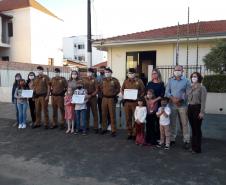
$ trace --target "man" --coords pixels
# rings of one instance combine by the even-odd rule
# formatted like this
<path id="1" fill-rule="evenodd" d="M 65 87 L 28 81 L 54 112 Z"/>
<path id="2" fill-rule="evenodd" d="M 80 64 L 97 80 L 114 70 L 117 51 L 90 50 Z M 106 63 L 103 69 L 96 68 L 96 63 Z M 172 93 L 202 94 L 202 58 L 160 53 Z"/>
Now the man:
<path id="1" fill-rule="evenodd" d="M 43 67 L 42 66 L 38 66 L 37 69 L 37 73 L 38 73 L 34 81 L 34 93 L 35 103 L 36 115 L 36 119 L 35 123 L 32 128 L 37 128 L 41 126 L 41 112 L 45 113 L 44 114 L 44 116 L 45 124 L 44 122 L 45 129 L 48 129 L 49 119 L 48 110 L 49 92 L 50 94 L 49 82 L 50 80 L 48 76 L 43 73 L 44 71 Z"/>
<path id="2" fill-rule="evenodd" d="M 64 118 L 65 114 L 64 105 L 64 97 L 67 87 L 67 82 L 65 78 L 60 76 L 60 70 L 59 68 L 55 68 L 55 77 L 52 78 L 49 85 L 50 85 L 50 90 L 52 98 L 51 97 L 52 103 L 52 108 L 53 112 L 52 123 L 50 128 L 53 129 L 58 127 L 57 123 L 58 121 L 58 109 L 60 109 L 61 117 L 60 125 L 61 129 L 64 129 L 65 120 Z"/>
<path id="3" fill-rule="evenodd" d="M 101 86 L 102 94 L 103 92 L 102 107 L 102 116 L 103 120 L 102 125 L 102 130 L 101 134 L 103 134 L 107 133 L 107 116 L 108 112 L 109 112 L 111 123 L 111 133 L 112 137 L 115 137 L 116 135 L 116 122 L 115 120 L 116 110 L 117 96 L 120 91 L 120 84 L 118 80 L 116 78 L 112 77 L 112 71 L 110 68 L 106 68 L 105 71 L 105 77 L 102 82 Z"/>
<path id="4" fill-rule="evenodd" d="M 121 90 L 122 95 L 124 95 L 124 90 L 127 89 L 137 89 L 138 91 L 137 98 L 142 97 L 144 96 L 145 92 L 145 88 L 143 83 L 140 79 L 136 77 L 136 72 L 134 68 L 130 68 L 127 75 L 128 77 L 123 83 Z M 124 107 L 126 122 L 127 130 L 128 134 L 127 138 L 128 140 L 135 139 L 135 125 L 131 122 L 133 121 L 132 119 L 134 116 L 134 112 L 137 104 L 137 100 L 124 99 Z"/>
<path id="5" fill-rule="evenodd" d="M 184 148 L 187 149 L 189 148 L 190 138 L 189 128 L 187 114 L 187 101 L 186 103 L 187 97 L 187 93 L 191 86 L 190 82 L 187 78 L 183 76 L 183 68 L 184 67 L 177 65 L 174 70 L 174 77 L 170 78 L 167 84 L 166 89 L 165 96 L 169 98 L 170 100 L 171 114 L 170 118 L 171 138 L 171 145 L 175 144 L 175 140 L 177 135 L 177 126 L 176 122 L 178 116 L 182 127 L 183 134 Z"/>
<path id="6" fill-rule="evenodd" d="M 94 123 L 94 125 L 93 123 L 95 133 L 98 133 L 98 119 L 97 102 L 97 95 L 96 97 L 98 90 L 98 85 L 97 81 L 94 76 L 95 70 L 91 68 L 88 68 L 87 75 L 86 79 L 85 77 L 84 80 L 84 87 L 87 91 L 88 96 L 87 109 L 87 125 L 87 129 L 89 129 L 90 123 L 90 108 L 91 110 L 93 115 Z"/>

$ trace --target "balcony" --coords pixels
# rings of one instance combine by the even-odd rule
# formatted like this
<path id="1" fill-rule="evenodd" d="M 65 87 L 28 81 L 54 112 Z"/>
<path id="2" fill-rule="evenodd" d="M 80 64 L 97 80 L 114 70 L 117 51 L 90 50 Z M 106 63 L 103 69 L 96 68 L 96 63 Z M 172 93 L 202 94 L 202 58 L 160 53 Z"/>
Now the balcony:
<path id="1" fill-rule="evenodd" d="M 11 20 L 12 18 L 12 16 L 10 16 L 0 13 L 0 47 L 10 47 L 10 37 L 14 36 L 13 35 L 13 25 Z"/>

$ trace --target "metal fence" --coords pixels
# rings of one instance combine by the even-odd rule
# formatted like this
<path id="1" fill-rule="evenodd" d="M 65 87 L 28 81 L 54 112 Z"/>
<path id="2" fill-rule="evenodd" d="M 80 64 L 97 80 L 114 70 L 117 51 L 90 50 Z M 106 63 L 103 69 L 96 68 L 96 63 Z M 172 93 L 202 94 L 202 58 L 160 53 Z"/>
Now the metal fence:
<path id="1" fill-rule="evenodd" d="M 182 65 L 184 69 L 184 74 L 188 79 L 193 72 L 197 72 L 201 73 L 202 76 L 214 74 L 215 73 L 211 71 L 206 68 L 206 66 L 202 65 L 197 65 L 199 66 L 193 65 L 188 65 L 190 66 L 184 65 L 184 66 Z M 168 79 L 173 76 L 173 73 L 175 66 L 170 65 L 168 66 L 157 66 L 157 70 L 158 68 L 162 76 L 162 81 L 163 79 L 164 83 L 167 83 Z"/>

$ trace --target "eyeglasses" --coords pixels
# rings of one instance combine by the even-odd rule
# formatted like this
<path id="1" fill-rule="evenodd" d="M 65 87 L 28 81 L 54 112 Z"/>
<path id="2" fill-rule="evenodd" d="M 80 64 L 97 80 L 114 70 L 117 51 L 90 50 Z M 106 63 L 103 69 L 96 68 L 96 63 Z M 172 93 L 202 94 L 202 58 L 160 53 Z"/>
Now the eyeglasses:
<path id="1" fill-rule="evenodd" d="M 152 73 L 152 75 L 158 74 L 156 73 Z"/>

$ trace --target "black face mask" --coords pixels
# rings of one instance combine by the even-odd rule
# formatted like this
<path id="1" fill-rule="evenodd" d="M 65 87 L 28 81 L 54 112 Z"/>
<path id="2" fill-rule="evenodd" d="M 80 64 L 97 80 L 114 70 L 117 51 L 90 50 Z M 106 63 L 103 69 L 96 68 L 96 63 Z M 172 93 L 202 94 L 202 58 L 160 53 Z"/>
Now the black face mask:
<path id="1" fill-rule="evenodd" d="M 82 89 L 82 86 L 78 86 L 77 89 L 80 89 L 78 90 Z"/>
<path id="2" fill-rule="evenodd" d="M 104 75 L 104 72 L 100 72 L 101 75 Z"/>

